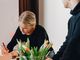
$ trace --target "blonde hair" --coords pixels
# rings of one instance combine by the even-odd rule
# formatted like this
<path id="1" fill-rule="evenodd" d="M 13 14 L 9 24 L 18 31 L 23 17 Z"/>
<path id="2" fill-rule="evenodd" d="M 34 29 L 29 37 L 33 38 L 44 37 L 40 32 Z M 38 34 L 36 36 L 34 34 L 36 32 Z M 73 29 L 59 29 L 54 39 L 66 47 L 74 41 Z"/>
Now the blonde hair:
<path id="1" fill-rule="evenodd" d="M 19 21 L 25 24 L 30 24 L 32 22 L 36 22 L 36 17 L 34 13 L 30 11 L 24 11 L 19 17 Z"/>

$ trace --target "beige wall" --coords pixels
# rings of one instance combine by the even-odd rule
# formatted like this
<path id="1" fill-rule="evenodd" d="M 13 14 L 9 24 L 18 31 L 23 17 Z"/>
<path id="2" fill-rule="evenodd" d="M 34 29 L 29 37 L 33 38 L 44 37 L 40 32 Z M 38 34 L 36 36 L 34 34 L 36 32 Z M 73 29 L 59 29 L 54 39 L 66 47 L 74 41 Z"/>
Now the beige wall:
<path id="1" fill-rule="evenodd" d="M 6 45 L 11 39 L 10 34 L 11 36 L 12 32 L 14 32 L 18 24 L 17 22 L 18 18 L 18 0 L 0 0 L 0 46 L 3 41 Z"/>
<path id="2" fill-rule="evenodd" d="M 39 7 L 40 10 L 39 12 L 40 14 L 39 19 L 40 17 L 40 24 L 44 26 L 45 30 L 46 29 L 49 36 L 50 42 L 54 43 L 53 44 L 53 46 L 56 53 L 60 47 L 65 39 L 67 32 L 67 23 L 70 16 L 69 11 L 69 10 L 64 8 L 62 1 L 63 0 L 39 0 L 40 5 L 39 3 L 40 7 L 39 5 L 40 9 Z"/>
<path id="3" fill-rule="evenodd" d="M 46 29 L 49 36 L 51 42 L 53 42 L 53 45 L 56 52 L 62 44 L 62 43 L 65 39 L 65 38 L 67 31 L 67 22 L 70 16 L 69 14 L 69 10 L 66 10 L 63 6 L 62 1 L 60 0 L 56 1 L 58 0 L 39 0 L 39 17 L 40 25 L 43 25 L 45 29 Z M 10 32 L 14 32 L 15 31 L 18 24 L 17 22 L 18 18 L 18 0 L 0 0 L 0 42 L 1 40 L 0 44 L 1 46 L 1 42 L 5 42 L 6 44 L 10 41 L 11 37 L 10 36 Z"/>

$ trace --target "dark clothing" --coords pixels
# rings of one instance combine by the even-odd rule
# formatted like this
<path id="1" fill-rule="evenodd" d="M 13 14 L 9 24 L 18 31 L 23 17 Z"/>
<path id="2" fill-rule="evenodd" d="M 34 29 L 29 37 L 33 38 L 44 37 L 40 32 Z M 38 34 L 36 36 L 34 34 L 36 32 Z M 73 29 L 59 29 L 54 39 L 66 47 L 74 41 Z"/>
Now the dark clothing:
<path id="1" fill-rule="evenodd" d="M 68 23 L 68 33 L 66 39 L 66 40 L 63 44 L 59 50 L 55 56 L 54 54 L 53 60 L 80 60 L 80 3 L 77 3 L 79 4 L 75 7 L 73 11 L 71 11 L 72 16 L 73 15 L 70 19 Z"/>
<path id="2" fill-rule="evenodd" d="M 27 37 L 29 37 L 30 42 L 30 46 L 33 47 L 38 47 L 38 50 L 44 42 L 45 39 L 49 40 L 48 37 L 48 36 L 45 30 L 42 26 L 38 25 L 36 25 L 36 27 L 32 34 L 28 36 L 27 35 L 23 35 L 22 32 L 21 33 L 19 26 L 17 29 L 15 33 L 15 34 L 10 42 L 7 46 L 7 47 L 9 50 L 11 52 L 16 44 L 17 44 L 17 40 L 21 40 L 22 42 L 26 42 L 27 41 Z"/>

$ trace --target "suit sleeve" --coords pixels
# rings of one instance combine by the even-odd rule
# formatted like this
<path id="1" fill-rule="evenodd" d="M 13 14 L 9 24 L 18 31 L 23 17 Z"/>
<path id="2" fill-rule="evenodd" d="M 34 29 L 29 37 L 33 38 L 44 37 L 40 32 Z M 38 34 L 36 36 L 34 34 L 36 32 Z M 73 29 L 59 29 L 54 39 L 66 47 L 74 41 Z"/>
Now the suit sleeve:
<path id="1" fill-rule="evenodd" d="M 70 38 L 70 42 L 66 48 L 63 55 L 60 59 L 61 60 L 80 60 L 80 17 L 75 26 L 75 27 L 72 37 Z"/>

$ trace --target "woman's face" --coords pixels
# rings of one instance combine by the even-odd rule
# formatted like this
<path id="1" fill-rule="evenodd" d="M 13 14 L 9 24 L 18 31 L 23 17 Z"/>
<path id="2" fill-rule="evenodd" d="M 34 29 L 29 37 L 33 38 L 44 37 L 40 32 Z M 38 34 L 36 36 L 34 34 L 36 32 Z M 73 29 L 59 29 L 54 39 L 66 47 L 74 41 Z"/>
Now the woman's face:
<path id="1" fill-rule="evenodd" d="M 26 25 L 22 23 L 21 22 L 20 27 L 21 31 L 25 34 L 27 35 L 31 35 L 35 29 L 36 25 L 35 23 L 30 24 L 26 24 Z"/>

